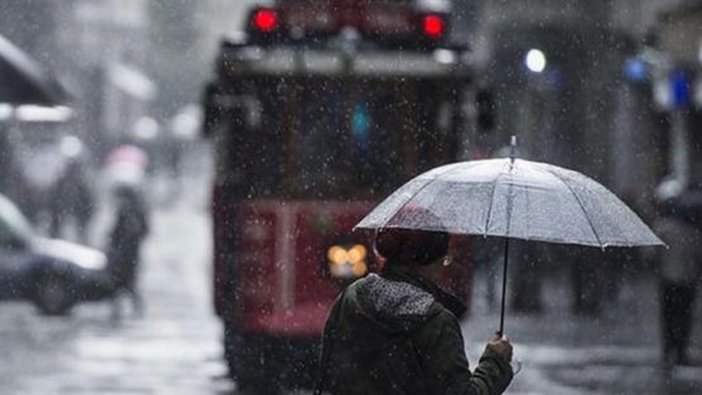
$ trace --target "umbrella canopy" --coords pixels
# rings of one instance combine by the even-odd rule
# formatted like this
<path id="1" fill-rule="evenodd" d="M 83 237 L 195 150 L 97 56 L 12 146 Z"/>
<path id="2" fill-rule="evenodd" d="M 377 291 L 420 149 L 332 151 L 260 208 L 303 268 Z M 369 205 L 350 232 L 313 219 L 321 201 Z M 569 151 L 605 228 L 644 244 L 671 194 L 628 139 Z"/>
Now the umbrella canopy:
<path id="1" fill-rule="evenodd" d="M 131 145 L 121 145 L 108 153 L 105 163 L 105 167 L 106 175 L 109 181 L 116 186 L 138 186 L 143 183 L 149 163 L 149 158 L 147 153 L 139 147 Z"/>
<path id="2" fill-rule="evenodd" d="M 462 162 L 439 167 L 417 176 L 401 187 L 368 214 L 356 227 L 369 229 L 400 228 L 505 237 L 502 295 L 499 334 L 504 334 L 504 324 L 509 248 L 510 238 L 602 247 L 613 246 L 632 246 L 665 245 L 623 202 L 599 183 L 577 172 L 544 163 L 515 159 L 516 137 L 512 136 L 512 153 L 510 158 Z M 428 211 L 433 215 L 416 215 Z"/>
<path id="3" fill-rule="evenodd" d="M 63 88 L 35 61 L 28 55 L 5 38 L 0 35 L 0 103 L 6 103 L 14 105 L 29 104 L 52 106 L 61 104 L 67 99 L 67 95 Z"/>
<path id="4" fill-rule="evenodd" d="M 599 183 L 577 172 L 544 163 L 509 158 L 462 162 L 439 167 L 417 176 L 398 189 L 367 215 L 356 227 L 369 229 L 388 228 L 399 228 L 447 231 L 451 233 L 493 236 L 602 247 L 623 246 L 665 245 L 620 199 Z M 402 210 L 407 207 L 419 207 L 431 211 L 439 219 L 429 220 L 422 216 L 412 215 L 412 210 Z"/>

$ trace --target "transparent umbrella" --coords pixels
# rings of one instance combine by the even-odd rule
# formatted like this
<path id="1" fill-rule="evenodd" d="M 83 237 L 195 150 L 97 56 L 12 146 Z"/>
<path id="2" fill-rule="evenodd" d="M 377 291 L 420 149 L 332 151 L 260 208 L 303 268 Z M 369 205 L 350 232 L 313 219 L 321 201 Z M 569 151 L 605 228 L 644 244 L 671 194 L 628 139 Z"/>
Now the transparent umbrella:
<path id="1" fill-rule="evenodd" d="M 513 153 L 510 158 L 460 162 L 439 167 L 419 175 L 399 188 L 370 212 L 355 228 L 363 229 L 402 228 L 476 235 L 505 237 L 502 305 L 499 333 L 503 333 L 509 238 L 601 247 L 665 245 L 633 211 L 602 185 L 580 173 L 549 164 L 516 159 Z M 411 207 L 420 208 L 434 214 L 430 216 L 415 215 L 419 210 L 406 210 Z M 517 144 L 513 136 L 512 147 Z"/>

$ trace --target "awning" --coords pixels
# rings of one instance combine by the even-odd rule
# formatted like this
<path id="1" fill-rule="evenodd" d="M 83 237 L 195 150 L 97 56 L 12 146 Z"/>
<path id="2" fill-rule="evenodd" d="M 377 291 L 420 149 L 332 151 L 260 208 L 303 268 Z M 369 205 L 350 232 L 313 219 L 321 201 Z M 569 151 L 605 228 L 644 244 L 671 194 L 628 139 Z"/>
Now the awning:
<path id="1" fill-rule="evenodd" d="M 33 104 L 37 105 L 52 106 L 63 104 L 67 100 L 68 96 L 66 92 L 58 82 L 32 58 L 5 38 L 0 35 L 0 103 L 6 103 L 12 105 Z"/>

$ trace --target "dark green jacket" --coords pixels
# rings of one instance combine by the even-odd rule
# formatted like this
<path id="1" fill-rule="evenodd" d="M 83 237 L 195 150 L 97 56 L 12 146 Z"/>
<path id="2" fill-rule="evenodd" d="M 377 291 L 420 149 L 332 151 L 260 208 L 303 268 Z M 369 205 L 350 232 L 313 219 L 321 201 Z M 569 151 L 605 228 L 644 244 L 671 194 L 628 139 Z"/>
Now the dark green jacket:
<path id="1" fill-rule="evenodd" d="M 511 382 L 513 374 L 508 362 L 491 350 L 486 349 L 477 368 L 471 373 L 465 354 L 463 338 L 457 318 L 466 310 L 459 301 L 414 272 L 397 267 L 385 271 L 380 275 L 372 274 L 350 285 L 333 305 L 324 332 L 321 360 L 321 386 L 325 392 L 337 395 L 365 394 L 460 394 L 483 395 L 501 394 Z"/>

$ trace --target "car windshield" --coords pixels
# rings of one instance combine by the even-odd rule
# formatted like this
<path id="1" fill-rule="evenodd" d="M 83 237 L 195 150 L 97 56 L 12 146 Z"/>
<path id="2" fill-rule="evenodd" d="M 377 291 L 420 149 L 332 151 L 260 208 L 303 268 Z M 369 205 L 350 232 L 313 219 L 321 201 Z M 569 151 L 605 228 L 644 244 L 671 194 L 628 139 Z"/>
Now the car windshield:
<path id="1" fill-rule="evenodd" d="M 260 125 L 247 131 L 232 126 L 219 148 L 232 150 L 224 154 L 221 167 L 222 178 L 234 183 L 239 193 L 250 198 L 278 198 L 282 196 L 298 199 L 372 200 L 387 194 L 412 174 L 451 161 L 455 153 L 450 123 L 444 119 L 453 107 L 450 103 L 450 90 L 444 89 L 442 84 L 426 81 L 393 79 L 373 81 L 347 81 L 317 78 L 294 81 L 279 80 L 275 85 L 262 80 L 256 91 L 261 101 Z"/>
<path id="2" fill-rule="evenodd" d="M 336 197 L 361 194 L 365 191 L 385 193 L 402 178 L 402 164 L 398 155 L 401 150 L 401 116 L 400 95 L 392 90 L 374 90 L 369 87 L 363 95 L 349 93 L 327 84 L 320 87 L 303 85 L 300 100 L 302 108 L 299 126 L 295 133 L 297 140 L 297 153 L 291 173 L 299 182 L 291 186 L 296 196 L 307 196 L 306 191 L 312 189 L 317 196 Z"/>

